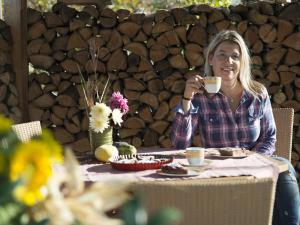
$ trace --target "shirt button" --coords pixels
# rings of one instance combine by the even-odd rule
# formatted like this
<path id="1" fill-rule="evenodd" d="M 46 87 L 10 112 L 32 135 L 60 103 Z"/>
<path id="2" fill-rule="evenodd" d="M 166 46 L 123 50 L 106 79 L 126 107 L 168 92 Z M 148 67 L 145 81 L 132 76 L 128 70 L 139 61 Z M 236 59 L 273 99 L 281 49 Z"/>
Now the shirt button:
<path id="1" fill-rule="evenodd" d="M 211 122 L 213 122 L 213 119 L 211 118 L 208 120 Z"/>

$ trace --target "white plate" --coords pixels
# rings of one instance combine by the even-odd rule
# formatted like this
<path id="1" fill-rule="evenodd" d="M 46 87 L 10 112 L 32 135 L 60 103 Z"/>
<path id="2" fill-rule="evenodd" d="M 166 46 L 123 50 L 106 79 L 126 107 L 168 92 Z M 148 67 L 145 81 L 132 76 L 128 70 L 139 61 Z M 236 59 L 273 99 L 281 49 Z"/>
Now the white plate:
<path id="1" fill-rule="evenodd" d="M 165 173 L 160 170 L 157 170 L 157 174 L 164 176 L 177 177 L 185 177 L 198 176 L 199 174 L 199 172 L 192 170 L 188 170 L 188 173 L 186 174 L 177 174 Z"/>
<path id="2" fill-rule="evenodd" d="M 180 162 L 181 165 L 185 167 L 192 167 L 196 168 L 208 166 L 211 162 L 210 160 L 204 160 L 204 162 L 200 165 L 191 165 L 187 163 L 184 163 Z"/>

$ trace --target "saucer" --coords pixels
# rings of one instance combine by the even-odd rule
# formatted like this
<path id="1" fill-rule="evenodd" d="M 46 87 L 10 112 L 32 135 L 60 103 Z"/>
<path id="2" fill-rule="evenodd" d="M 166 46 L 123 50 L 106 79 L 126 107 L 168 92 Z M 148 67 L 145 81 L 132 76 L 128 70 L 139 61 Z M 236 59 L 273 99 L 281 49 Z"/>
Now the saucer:
<path id="1" fill-rule="evenodd" d="M 211 162 L 211 160 L 204 160 L 204 162 L 202 164 L 198 165 L 191 165 L 187 163 L 184 163 L 180 162 L 181 165 L 185 167 L 198 167 L 196 168 L 208 166 Z"/>
<path id="2" fill-rule="evenodd" d="M 188 170 L 188 173 L 186 174 L 175 174 L 162 172 L 161 170 L 158 170 L 156 173 L 163 176 L 176 177 L 185 177 L 198 176 L 199 174 L 199 172 L 192 170 Z"/>

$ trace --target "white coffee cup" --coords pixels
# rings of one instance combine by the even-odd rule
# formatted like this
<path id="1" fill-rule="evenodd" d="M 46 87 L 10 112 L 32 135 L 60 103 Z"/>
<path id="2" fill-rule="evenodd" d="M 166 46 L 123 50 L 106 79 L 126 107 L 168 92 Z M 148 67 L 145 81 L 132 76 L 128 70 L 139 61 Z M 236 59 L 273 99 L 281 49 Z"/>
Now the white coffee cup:
<path id="1" fill-rule="evenodd" d="M 205 90 L 209 93 L 215 93 L 219 92 L 221 85 L 221 81 L 222 81 L 221 77 L 213 76 L 206 76 L 208 77 L 204 77 L 204 86 Z"/>
<path id="2" fill-rule="evenodd" d="M 188 163 L 192 166 L 198 166 L 203 164 L 204 162 L 205 156 L 205 152 L 204 148 L 198 147 L 190 147 L 186 148 L 186 156 Z"/>

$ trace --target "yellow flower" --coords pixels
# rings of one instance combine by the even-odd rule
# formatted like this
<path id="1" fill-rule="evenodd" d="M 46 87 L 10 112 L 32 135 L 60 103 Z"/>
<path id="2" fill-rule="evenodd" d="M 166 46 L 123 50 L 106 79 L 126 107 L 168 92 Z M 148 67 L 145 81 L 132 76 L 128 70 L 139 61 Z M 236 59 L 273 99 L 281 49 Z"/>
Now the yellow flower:
<path id="1" fill-rule="evenodd" d="M 9 119 L 5 117 L 0 114 L 0 125 L 1 123 L 0 128 L 0 134 L 3 133 L 7 132 L 10 128 L 11 130 L 12 123 L 13 122 Z"/>
<path id="2" fill-rule="evenodd" d="M 13 153 L 10 164 L 10 179 L 13 181 L 20 181 L 20 185 L 18 185 L 14 192 L 15 197 L 20 201 L 28 205 L 33 205 L 37 202 L 43 200 L 46 195 L 45 191 L 45 186 L 52 175 L 52 166 L 53 160 L 57 157 L 55 154 L 53 155 L 52 149 L 45 143 L 41 141 L 35 140 L 30 141 L 30 142 L 19 145 L 14 153 Z"/>

